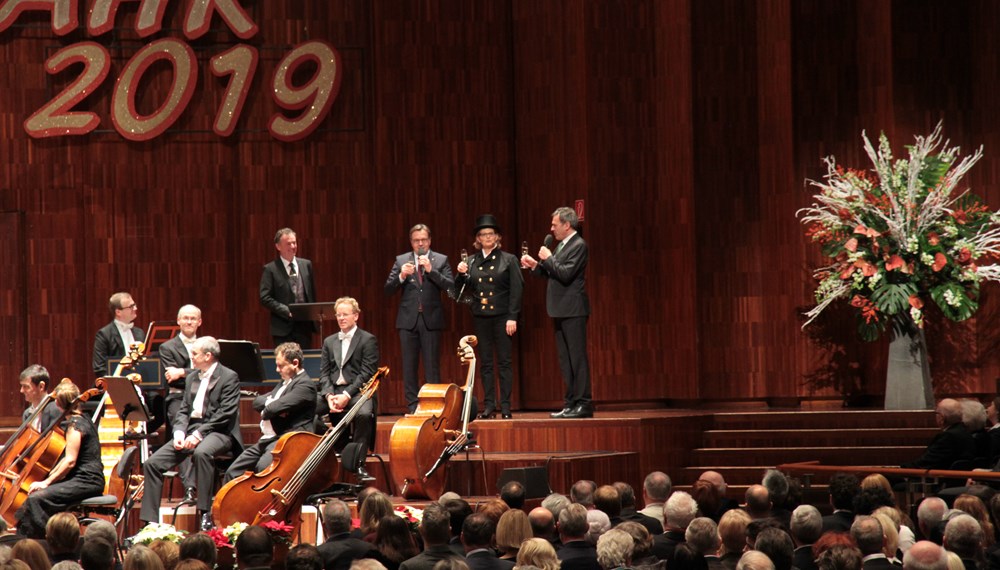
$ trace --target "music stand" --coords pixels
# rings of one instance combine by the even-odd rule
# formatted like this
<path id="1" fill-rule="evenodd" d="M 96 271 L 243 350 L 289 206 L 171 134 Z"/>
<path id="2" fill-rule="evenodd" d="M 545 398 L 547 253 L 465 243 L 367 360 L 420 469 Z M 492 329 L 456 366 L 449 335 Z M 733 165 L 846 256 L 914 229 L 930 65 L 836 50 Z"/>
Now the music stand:
<path id="1" fill-rule="evenodd" d="M 151 354 L 158 351 L 159 346 L 168 341 L 178 334 L 180 330 L 180 326 L 175 321 L 154 321 L 149 324 L 145 338 L 146 354 Z"/>
<path id="2" fill-rule="evenodd" d="M 237 373 L 241 383 L 253 383 L 257 384 L 264 383 L 266 378 L 259 345 L 253 342 L 244 340 L 218 340 L 221 350 L 219 357 L 219 362 Z"/>
<path id="3" fill-rule="evenodd" d="M 123 443 L 123 449 L 128 440 L 139 440 L 147 438 L 148 434 L 129 436 L 126 429 L 126 422 L 148 422 L 151 416 L 143 398 L 137 386 L 127 377 L 104 377 L 105 390 L 108 394 L 113 405 L 118 412 L 122 425 L 123 435 L 119 438 Z"/>
<path id="4" fill-rule="evenodd" d="M 320 342 L 322 343 L 324 338 L 323 333 L 323 321 L 335 319 L 336 307 L 336 302 L 316 302 L 314 303 L 294 303 L 287 306 L 291 312 L 293 321 L 308 321 L 319 322 Z M 308 347 L 301 347 L 304 349 Z"/>

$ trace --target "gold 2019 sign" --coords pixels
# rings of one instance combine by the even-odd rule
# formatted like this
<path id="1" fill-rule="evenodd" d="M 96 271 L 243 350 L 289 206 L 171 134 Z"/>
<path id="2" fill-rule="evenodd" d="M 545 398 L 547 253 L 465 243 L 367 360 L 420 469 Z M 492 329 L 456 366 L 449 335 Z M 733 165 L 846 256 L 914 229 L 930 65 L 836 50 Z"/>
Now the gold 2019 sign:
<path id="1" fill-rule="evenodd" d="M 190 45 L 181 38 L 165 37 L 146 43 L 125 63 L 114 82 L 109 113 L 114 128 L 124 138 L 135 141 L 151 140 L 169 129 L 186 110 L 197 85 L 198 62 Z M 338 94 L 342 76 L 341 55 L 325 41 L 311 40 L 291 48 L 274 68 L 270 90 L 276 109 L 266 128 L 275 139 L 294 142 L 307 136 L 323 122 Z M 107 48 L 94 41 L 81 41 L 59 49 L 45 61 L 45 71 L 56 75 L 74 64 L 82 64 L 82 70 L 76 78 L 24 121 L 24 129 L 30 136 L 38 138 L 87 134 L 100 126 L 101 120 L 97 113 L 74 109 L 106 81 L 111 71 L 111 56 Z M 213 132 L 221 137 L 230 136 L 239 120 L 259 63 L 258 48 L 245 44 L 238 44 L 210 57 L 208 65 L 213 76 L 227 79 L 219 107 L 214 110 Z M 183 33 L 187 41 L 196 39 L 207 33 L 213 15 L 218 14 L 235 36 L 241 39 L 252 38 L 258 31 L 258 27 L 237 0 L 184 0 Z M 0 5 L 0 33 L 8 29 L 23 12 L 41 10 L 50 12 L 52 31 L 58 35 L 65 35 L 78 28 L 79 0 L 1 0 Z M 140 113 L 136 104 L 139 86 L 146 71 L 159 61 L 168 64 L 173 74 L 170 86 L 158 107 L 150 113 Z M 91 0 L 85 25 L 88 35 L 96 37 L 111 30 L 121 0 Z M 135 30 L 142 39 L 159 32 L 168 0 L 141 0 L 135 20 Z M 292 78 L 300 68 L 313 70 L 310 78 L 293 82 Z M 279 110 L 294 113 L 291 119 Z"/>

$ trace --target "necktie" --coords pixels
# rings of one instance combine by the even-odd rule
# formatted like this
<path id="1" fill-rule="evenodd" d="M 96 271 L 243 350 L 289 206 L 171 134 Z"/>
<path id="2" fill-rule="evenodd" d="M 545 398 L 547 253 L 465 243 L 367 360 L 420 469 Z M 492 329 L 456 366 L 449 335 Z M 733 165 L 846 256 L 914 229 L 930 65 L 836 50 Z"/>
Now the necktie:
<path id="1" fill-rule="evenodd" d="M 565 239 L 558 244 L 556 249 L 555 251 L 555 255 L 557 255 L 561 252 L 564 247 L 566 243 Z"/>
<path id="2" fill-rule="evenodd" d="M 289 277 L 290 283 L 295 299 L 296 304 L 304 302 L 304 295 L 301 280 L 296 271 L 295 263 L 289 263 Z"/>

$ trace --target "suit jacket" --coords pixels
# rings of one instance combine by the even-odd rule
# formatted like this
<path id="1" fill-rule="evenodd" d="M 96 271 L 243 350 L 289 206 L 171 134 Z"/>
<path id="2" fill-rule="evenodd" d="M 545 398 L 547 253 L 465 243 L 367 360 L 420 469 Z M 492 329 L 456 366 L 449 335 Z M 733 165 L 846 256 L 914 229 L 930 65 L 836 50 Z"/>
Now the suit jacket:
<path id="1" fill-rule="evenodd" d="M 517 257 L 496 247 L 486 258 L 481 250 L 468 259 L 469 271 L 465 274 L 459 274 L 455 280 L 455 288 L 460 291 L 464 284 L 463 298 L 471 298 L 471 309 L 474 317 L 493 317 L 504 316 L 508 320 L 517 320 L 520 313 L 523 293 L 523 279 Z"/>
<path id="2" fill-rule="evenodd" d="M 268 394 L 263 394 L 254 399 L 253 405 L 254 409 L 261 413 L 262 420 L 269 420 L 275 432 L 278 437 L 293 431 L 312 431 L 315 413 L 315 406 L 317 390 L 316 382 L 304 371 L 291 379 L 280 397 L 267 404 Z M 280 389 L 276 386 L 274 390 Z"/>
<path id="3" fill-rule="evenodd" d="M 546 298 L 547 315 L 554 318 L 564 318 L 586 316 L 590 314 L 589 300 L 585 288 L 585 271 L 588 260 L 588 247 L 581 235 L 577 233 L 566 239 L 566 244 L 560 252 L 539 263 L 533 271 L 534 274 L 548 279 Z"/>
<path id="4" fill-rule="evenodd" d="M 814 559 L 812 549 L 812 545 L 804 545 L 796 548 L 793 554 L 793 566 L 801 570 L 817 570 L 817 565 Z"/>
<path id="5" fill-rule="evenodd" d="M 644 526 L 649 532 L 651 536 L 656 536 L 663 533 L 663 529 L 661 521 L 642 513 L 636 511 L 634 507 L 627 507 L 622 509 L 620 518 L 624 521 L 630 521 L 637 522 Z"/>
<path id="6" fill-rule="evenodd" d="M 685 535 L 684 531 L 672 530 L 668 530 L 663 534 L 653 537 L 653 542 L 651 550 L 652 554 L 659 559 L 668 561 L 668 567 L 673 559 L 674 552 L 677 545 L 685 542 Z"/>
<path id="7" fill-rule="evenodd" d="M 512 570 L 515 564 L 513 560 L 502 559 L 498 558 L 493 552 L 485 550 L 479 550 L 481 551 L 471 552 L 466 555 L 466 562 L 471 570 Z"/>
<path id="8" fill-rule="evenodd" d="M 892 570 L 900 568 L 901 566 L 893 563 L 883 555 L 878 557 L 868 559 L 863 561 L 863 570 Z"/>
<path id="9" fill-rule="evenodd" d="M 271 336 L 286 336 L 292 332 L 294 323 L 289 316 L 289 304 L 295 303 L 295 296 L 290 283 L 290 278 L 283 259 L 279 257 L 264 266 L 259 289 L 260 303 L 271 311 L 270 328 Z M 310 260 L 299 257 L 295 257 L 297 272 L 304 288 L 304 302 L 316 302 L 313 272 Z"/>
<path id="10" fill-rule="evenodd" d="M 375 558 L 378 552 L 373 544 L 351 537 L 349 533 L 342 533 L 331 537 L 317 548 L 324 561 L 325 570 L 346 570 L 350 567 L 353 560 L 368 558 Z"/>
<path id="11" fill-rule="evenodd" d="M 174 367 L 183 369 L 185 374 L 183 378 L 170 382 L 163 378 L 164 384 L 174 388 L 183 389 L 185 386 L 185 378 L 195 370 L 191 365 L 190 355 L 179 334 L 159 346 L 158 354 L 164 375 L 168 367 Z"/>
<path id="12" fill-rule="evenodd" d="M 430 272 L 424 273 L 422 283 L 415 272 L 401 282 L 399 278 L 403 265 L 409 262 L 415 262 L 413 251 L 398 255 L 383 288 L 387 296 L 394 294 L 398 290 L 402 290 L 395 328 L 409 330 L 415 327 L 421 304 L 425 325 L 430 330 L 442 330 L 445 326 L 444 312 L 440 293 L 449 291 L 454 285 L 454 279 L 446 256 L 433 251 L 427 251 L 432 268 Z M 424 271 L 419 266 L 418 271 Z"/>
<path id="13" fill-rule="evenodd" d="M 912 462 L 901 465 L 901 467 L 930 469 L 949 469 L 954 462 L 961 459 L 973 459 L 975 455 L 975 442 L 965 426 L 961 422 L 951 425 L 936 434 L 921 457 Z"/>
<path id="14" fill-rule="evenodd" d="M 596 548 L 584 540 L 573 540 L 563 544 L 561 548 L 557 551 L 557 555 L 561 563 L 560 570 L 600 570 L 601 567 L 597 560 Z"/>
<path id="15" fill-rule="evenodd" d="M 453 552 L 447 544 L 443 545 L 427 547 L 423 552 L 407 560 L 403 561 L 400 565 L 400 570 L 433 570 L 434 565 L 439 561 L 452 558 L 457 558 L 461 559 L 461 557 Z"/>
<path id="16" fill-rule="evenodd" d="M 113 321 L 97 331 L 95 338 L 93 352 L 93 370 L 96 377 L 102 377 L 108 375 L 108 363 L 110 359 L 120 359 L 126 355 L 125 348 L 116 325 Z M 131 330 L 135 342 L 144 342 L 146 333 L 140 328 L 133 326 Z"/>
<path id="17" fill-rule="evenodd" d="M 197 430 L 203 438 L 210 433 L 228 433 L 232 438 L 236 456 L 242 449 L 242 439 L 240 431 L 239 401 L 240 395 L 240 382 L 236 372 L 218 363 L 209 380 L 209 387 L 205 397 L 202 419 L 194 419 L 190 418 L 194 400 L 201 383 L 198 370 L 188 375 L 180 409 L 174 422 L 173 429 L 189 435 Z"/>
<path id="18" fill-rule="evenodd" d="M 849 533 L 855 517 L 854 513 L 850 511 L 839 510 L 822 518 L 822 528 L 824 534 L 829 531 L 844 532 Z"/>
<path id="19" fill-rule="evenodd" d="M 62 418 L 62 413 L 54 401 L 50 401 L 40 413 L 40 423 L 41 431 L 44 432 L 50 427 Z M 26 408 L 22 414 L 22 423 L 28 420 L 31 414 L 31 412 Z"/>
<path id="20" fill-rule="evenodd" d="M 359 394 L 362 386 L 377 372 L 380 357 L 377 339 L 374 335 L 358 327 L 351 339 L 345 361 L 341 362 L 342 346 L 337 334 L 330 335 L 324 340 L 321 357 L 321 372 L 318 398 L 327 412 L 329 408 L 325 402 L 325 395 L 332 393 L 338 394 L 346 390 L 352 398 Z M 344 386 L 335 386 L 342 369 L 348 385 Z"/>

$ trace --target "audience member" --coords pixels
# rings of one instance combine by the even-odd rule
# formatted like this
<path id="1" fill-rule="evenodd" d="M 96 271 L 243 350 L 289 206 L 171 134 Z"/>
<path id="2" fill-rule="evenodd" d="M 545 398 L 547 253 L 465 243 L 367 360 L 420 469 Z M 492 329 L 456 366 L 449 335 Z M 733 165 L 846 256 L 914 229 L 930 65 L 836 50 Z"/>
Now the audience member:
<path id="1" fill-rule="evenodd" d="M 557 493 L 552 493 L 543 500 L 541 506 L 549 510 L 552 514 L 554 519 L 558 521 L 560 513 L 565 507 L 571 503 L 567 496 Z"/>
<path id="2" fill-rule="evenodd" d="M 775 570 L 775 566 L 765 553 L 754 550 L 749 550 L 744 553 L 737 564 L 736 570 Z"/>
<path id="3" fill-rule="evenodd" d="M 708 566 L 707 561 L 704 556 L 696 552 L 688 543 L 678 544 L 674 552 L 674 556 L 670 564 L 670 570 L 708 570 Z"/>
<path id="4" fill-rule="evenodd" d="M 991 446 L 990 436 L 986 429 L 988 422 L 988 412 L 984 406 L 980 401 L 971 399 L 964 399 L 960 401 L 962 413 L 962 422 L 973 440 L 974 444 L 974 458 L 990 458 Z"/>
<path id="5" fill-rule="evenodd" d="M 36 540 L 30 538 L 21 540 L 13 545 L 11 549 L 11 557 L 22 561 L 30 567 L 30 570 L 50 570 L 51 563 L 44 547 Z M 106 567 L 91 567 L 95 570 L 110 570 L 110 566 Z"/>
<path id="6" fill-rule="evenodd" d="M 499 523 L 500 517 L 510 509 L 504 501 L 498 498 L 494 498 L 481 503 L 476 510 L 476 512 L 481 512 L 493 519 L 494 523 Z"/>
<path id="7" fill-rule="evenodd" d="M 603 534 L 598 540 L 596 547 L 597 559 L 601 567 L 605 570 L 631 567 L 631 563 L 634 545 L 633 537 L 624 531 L 616 529 L 611 529 Z"/>
<path id="8" fill-rule="evenodd" d="M 212 567 L 209 567 L 204 561 L 191 558 L 190 559 L 178 560 L 175 567 L 175 570 L 216 570 Z"/>
<path id="9" fill-rule="evenodd" d="M 431 570 L 471 570 L 465 559 L 460 557 L 452 557 L 437 561 Z"/>
<path id="10" fill-rule="evenodd" d="M 904 555 L 903 564 L 903 570 L 947 570 L 948 567 L 947 556 L 944 550 L 941 546 L 929 541 L 922 540 L 915 543 L 913 547 Z"/>
<path id="11" fill-rule="evenodd" d="M 899 540 L 899 536 L 895 524 L 890 517 L 883 513 L 871 514 L 879 523 L 883 532 L 883 547 L 882 552 L 893 566 L 901 566 L 901 561 L 898 548 Z"/>
<path id="12" fill-rule="evenodd" d="M 814 558 L 818 561 L 824 552 L 835 546 L 848 546 L 857 549 L 853 539 L 848 532 L 844 532 L 830 531 L 823 534 L 813 545 L 813 552 Z"/>
<path id="13" fill-rule="evenodd" d="M 114 569 L 115 557 L 113 545 L 102 539 L 84 540 L 80 550 L 79 562 L 83 570 L 110 570 Z M 150 550 L 160 558 L 158 553 L 150 547 Z M 167 569 L 166 564 L 163 564 L 165 570 Z"/>
<path id="14" fill-rule="evenodd" d="M 842 532 L 849 532 L 854 519 L 853 502 L 860 489 L 857 477 L 852 474 L 837 473 L 831 479 L 828 485 L 830 496 L 830 503 L 834 510 L 832 514 L 823 517 L 823 532 L 833 531 Z"/>
<path id="15" fill-rule="evenodd" d="M 473 512 L 469 503 L 456 495 L 457 498 L 445 502 L 439 501 L 449 513 L 450 517 L 450 529 L 451 535 L 449 546 L 457 555 L 465 556 L 465 551 L 460 538 L 462 533 L 464 521 Z"/>
<path id="16" fill-rule="evenodd" d="M 834 545 L 823 552 L 817 562 L 817 567 L 822 570 L 861 570 L 863 563 L 861 553 L 857 548 L 846 545 Z"/>
<path id="17" fill-rule="evenodd" d="M 374 545 L 381 555 L 380 560 L 388 570 L 397 570 L 402 562 L 419 554 L 419 549 L 406 521 L 401 517 L 394 515 L 387 515 L 379 524 L 375 539 Z"/>
<path id="18" fill-rule="evenodd" d="M 507 504 L 510 509 L 523 509 L 525 501 L 525 488 L 523 484 L 518 481 L 508 481 L 502 488 L 500 494 L 500 498 Z"/>
<path id="19" fill-rule="evenodd" d="M 955 499 L 954 508 L 971 516 L 978 522 L 981 528 L 983 536 L 983 547 L 987 550 L 991 548 L 995 541 L 995 532 L 985 505 L 983 501 L 977 497 L 969 494 L 964 494 Z"/>
<path id="20" fill-rule="evenodd" d="M 945 527 L 943 547 L 947 550 L 955 553 L 961 558 L 966 570 L 977 570 L 985 567 L 984 560 L 983 541 L 984 535 L 983 530 L 974 517 L 964 513 L 949 519 Z"/>
<path id="21" fill-rule="evenodd" d="M 587 510 L 588 532 L 586 539 L 591 545 L 596 545 L 597 541 L 602 534 L 611 529 L 611 524 L 610 519 L 607 514 L 600 510 L 596 509 Z"/>
<path id="22" fill-rule="evenodd" d="M 175 570 L 180 558 L 180 549 L 177 543 L 167 540 L 157 540 L 150 543 L 149 547 L 160 559 L 164 566 L 164 570 Z M 90 540 L 90 528 L 88 527 L 84 537 L 84 551 L 87 544 Z M 84 556 L 81 551 L 81 564 L 86 570 L 86 566 L 83 562 Z"/>
<path id="23" fill-rule="evenodd" d="M 4 562 L 0 562 L 0 570 L 30 570 L 30 567 L 24 561 L 14 558 L 10 558 Z"/>
<path id="24" fill-rule="evenodd" d="M 317 547 L 309 544 L 298 544 L 289 550 L 285 558 L 284 565 L 284 570 L 324 570 L 324 565 L 323 558 Z M 350 569 L 349 564 L 344 569 Z M 347 534 L 349 535 L 349 529 Z"/>
<path id="25" fill-rule="evenodd" d="M 48 546 L 50 559 L 53 564 L 65 560 L 71 560 L 79 562 L 78 551 L 80 536 L 80 526 L 75 516 L 70 513 L 62 512 L 54 515 L 46 522 L 45 539 Z"/>
<path id="26" fill-rule="evenodd" d="M 594 481 L 586 480 L 579 480 L 571 487 L 570 498 L 571 502 L 583 505 L 588 510 L 594 508 L 594 496 L 597 486 Z"/>
<path id="27" fill-rule="evenodd" d="M 735 570 L 738 563 L 746 546 L 746 530 L 751 520 L 749 515 L 741 509 L 733 509 L 726 512 L 721 516 L 718 529 L 722 545 L 720 551 L 720 561 L 727 570 Z"/>
<path id="28" fill-rule="evenodd" d="M 450 534 L 450 513 L 440 505 L 436 503 L 431 503 L 424 509 L 419 531 L 424 543 L 424 550 L 419 554 L 401 563 L 400 570 L 433 570 L 435 564 L 441 560 L 458 557 L 449 546 Z"/>
<path id="29" fill-rule="evenodd" d="M 53 563 L 52 570 L 82 570 L 82 568 L 78 562 L 70 560 L 65 560 L 54 564 Z M 27 565 L 23 565 L 22 567 L 12 570 L 27 570 Z"/>
<path id="30" fill-rule="evenodd" d="M 536 507 L 529 512 L 528 517 L 532 532 L 533 537 L 545 539 L 551 543 L 554 548 L 558 548 L 559 544 L 558 537 L 556 530 L 555 519 L 550 511 L 543 507 Z"/>
<path id="31" fill-rule="evenodd" d="M 704 472 L 699 476 L 699 480 L 703 480 L 708 481 L 716 487 L 718 493 L 721 498 L 721 506 L 717 514 L 721 518 L 722 514 L 729 510 L 738 508 L 738 502 L 727 497 L 728 486 L 722 474 L 716 471 L 710 470 Z"/>
<path id="32" fill-rule="evenodd" d="M 388 570 L 385 566 L 375 559 L 361 559 L 359 560 L 355 560 L 351 565 L 350 570 Z"/>
<path id="33" fill-rule="evenodd" d="M 748 487 L 745 493 L 745 509 L 750 516 L 752 520 L 757 520 L 771 517 L 772 505 L 767 488 L 762 485 L 756 484 Z"/>
<path id="34" fill-rule="evenodd" d="M 123 566 L 124 570 L 164 570 L 162 562 L 158 556 L 150 549 L 146 545 L 135 545 L 129 549 L 126 555 Z"/>
<path id="35" fill-rule="evenodd" d="M 613 485 L 602 485 L 595 490 L 593 497 L 594 508 L 605 513 L 608 517 L 611 527 L 616 526 L 622 522 L 621 515 L 622 506 L 620 493 Z"/>
<path id="36" fill-rule="evenodd" d="M 380 491 L 369 495 L 359 509 L 360 535 L 364 540 L 369 541 L 373 540 L 379 523 L 385 515 L 390 515 L 394 513 L 394 508 L 392 503 L 388 496 Z"/>
<path id="37" fill-rule="evenodd" d="M 942 540 L 941 529 L 938 528 L 944 519 L 947 509 L 946 503 L 941 499 L 937 497 L 927 497 L 919 504 L 917 512 L 918 522 L 918 526 L 921 536 L 925 539 L 940 545 Z"/>
<path id="38" fill-rule="evenodd" d="M 204 563 L 210 568 L 214 568 L 217 561 L 217 548 L 212 538 L 206 534 L 202 532 L 188 535 L 179 543 L 179 563 L 185 560 L 198 560 Z"/>
<path id="39" fill-rule="evenodd" d="M 351 508 L 343 501 L 333 498 L 322 507 L 322 520 L 323 528 L 327 540 L 316 548 L 326 570 L 347 570 L 355 559 L 375 557 L 377 552 L 373 544 L 351 536 L 352 520 Z M 377 530 L 380 523 L 376 523 L 371 526 Z M 392 514 L 386 516 L 398 517 Z"/>
<path id="40" fill-rule="evenodd" d="M 887 526 L 883 519 L 887 520 L 891 522 L 891 526 L 895 528 L 896 535 L 896 549 L 892 552 L 885 553 L 891 558 L 895 557 L 897 562 L 901 564 L 902 554 L 912 546 L 915 541 L 913 533 L 911 529 L 901 523 L 902 519 L 900 511 L 894 507 L 881 507 L 873 512 L 871 516 L 876 516 L 883 523 L 883 527 Z"/>
<path id="41" fill-rule="evenodd" d="M 776 570 L 791 570 L 793 566 L 794 546 L 791 538 L 788 533 L 778 528 L 771 527 L 763 529 L 758 536 L 756 540 L 754 549 L 767 555 L 772 562 Z"/>
<path id="42" fill-rule="evenodd" d="M 913 461 L 901 464 L 905 468 L 936 469 L 949 469 L 955 461 L 962 459 L 973 459 L 975 455 L 975 442 L 962 421 L 962 411 L 961 404 L 953 399 L 947 398 L 942 400 L 937 404 L 935 417 L 941 430 L 932 440 L 922 455 Z"/>
<path id="43" fill-rule="evenodd" d="M 549 542 L 538 538 L 532 538 L 524 542 L 519 550 L 515 568 L 525 568 L 529 567 L 536 568 L 540 570 L 567 570 L 565 563 L 560 566 L 560 560 L 557 556 L 555 551 Z M 595 553 L 595 567 L 596 565 L 596 555 Z"/>
<path id="44" fill-rule="evenodd" d="M 503 513 L 495 528 L 496 546 L 500 553 L 500 560 L 516 561 L 517 552 L 523 541 L 532 538 L 531 526 L 527 516 L 522 510 L 513 509 Z"/>
<path id="45" fill-rule="evenodd" d="M 613 483 L 613 487 L 618 491 L 621 505 L 620 517 L 622 521 L 632 521 L 637 522 L 646 527 L 650 534 L 661 534 L 663 530 L 662 527 L 662 521 L 648 516 L 637 511 L 635 501 L 635 495 L 632 486 L 627 483 L 620 481 Z"/>
<path id="46" fill-rule="evenodd" d="M 586 536 L 590 530 L 587 521 L 587 510 L 582 504 L 573 503 L 562 510 L 559 516 L 558 528 L 562 546 L 557 553 L 560 561 L 562 570 L 596 570 L 600 568 L 597 558 L 595 546 L 586 541 Z"/>
<path id="47" fill-rule="evenodd" d="M 659 471 L 655 471 L 648 474 L 645 479 L 643 485 L 643 501 L 645 506 L 639 512 L 654 519 L 662 523 L 663 519 L 663 506 L 672 491 L 672 483 L 670 477 L 664 473 Z"/>
<path id="48" fill-rule="evenodd" d="M 712 482 L 703 479 L 699 479 L 692 485 L 690 493 L 698 505 L 699 511 L 702 515 L 711 518 L 717 522 L 719 521 L 723 498 L 720 494 L 718 489 Z"/>
<path id="49" fill-rule="evenodd" d="M 673 493 L 664 505 L 664 533 L 654 537 L 652 552 L 658 559 L 667 561 L 669 566 L 676 545 L 684 542 L 684 534 L 688 525 L 697 515 L 697 504 L 687 492 L 678 491 Z"/>
<path id="50" fill-rule="evenodd" d="M 818 509 L 811 505 L 801 505 L 792 512 L 790 523 L 790 533 L 795 546 L 793 557 L 793 565 L 799 570 L 817 570 L 815 559 L 812 554 L 812 545 L 822 536 L 822 517 Z"/>
<path id="51" fill-rule="evenodd" d="M 692 548 L 694 552 L 702 556 L 706 556 L 710 554 L 715 554 L 719 549 L 720 543 L 719 538 L 718 527 L 714 521 L 706 517 L 699 517 L 692 520 L 688 525 L 685 532 L 685 543 Z"/>
<path id="52" fill-rule="evenodd" d="M 652 544 L 652 537 L 646 527 L 637 522 L 631 521 L 627 521 L 615 528 L 629 534 L 633 540 L 632 559 L 632 568 L 636 569 L 651 570 L 662 570 L 666 568 L 666 563 L 657 559 L 651 552 Z"/>
<path id="53" fill-rule="evenodd" d="M 501 560 L 491 548 L 496 527 L 491 519 L 483 513 L 474 513 L 465 519 L 461 533 L 461 541 L 464 547 L 466 561 L 471 570 L 511 570 L 514 566 L 514 561 L 509 559 Z M 505 515 L 510 513 L 523 511 L 508 511 Z"/>
<path id="54" fill-rule="evenodd" d="M 240 570 L 247 570 L 253 568 L 270 568 L 274 554 L 273 542 L 268 532 L 262 526 L 252 525 L 244 529 L 237 538 L 234 545 L 235 555 L 237 565 Z"/>
<path id="55" fill-rule="evenodd" d="M 885 553 L 885 536 L 881 523 L 874 517 L 859 514 L 852 525 L 850 533 L 862 555 L 862 562 L 864 570 L 871 570 L 893 568 Z"/>
<path id="56" fill-rule="evenodd" d="M 788 479 L 785 474 L 778 470 L 774 469 L 768 469 L 765 474 L 762 480 L 762 484 L 767 490 L 769 499 L 771 504 L 770 515 L 776 519 L 782 524 L 784 528 L 788 528 L 791 515 L 791 510 L 788 506 L 791 486 Z"/>

